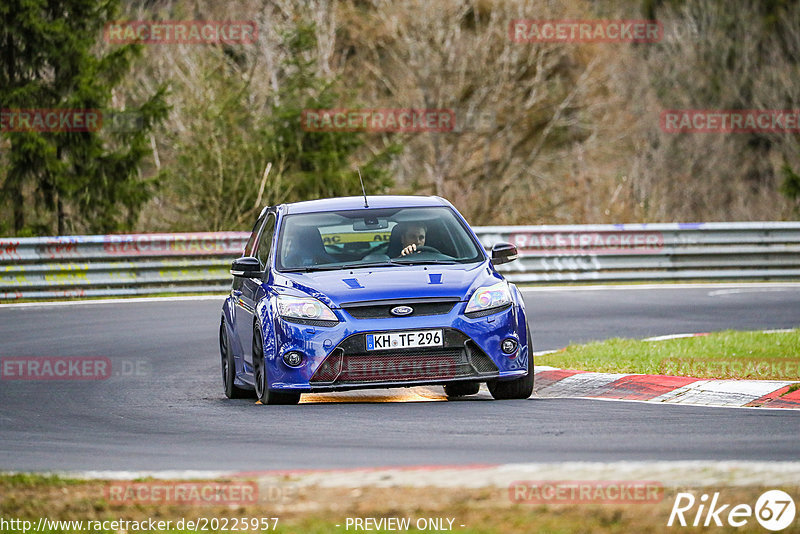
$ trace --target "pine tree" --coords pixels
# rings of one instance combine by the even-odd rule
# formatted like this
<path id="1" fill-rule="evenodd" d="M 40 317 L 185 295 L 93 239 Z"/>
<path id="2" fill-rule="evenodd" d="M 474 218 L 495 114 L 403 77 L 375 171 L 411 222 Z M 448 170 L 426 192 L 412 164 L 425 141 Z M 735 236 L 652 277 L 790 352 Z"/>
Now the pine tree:
<path id="1" fill-rule="evenodd" d="M 0 192 L 13 214 L 7 222 L 15 235 L 25 235 L 81 231 L 106 233 L 126 230 L 135 223 L 140 208 L 151 194 L 153 181 L 140 180 L 139 168 L 146 153 L 149 133 L 167 115 L 166 88 L 161 86 L 143 105 L 125 109 L 126 127 L 121 125 L 109 107 L 113 90 L 129 72 L 133 60 L 140 52 L 140 45 L 123 45 L 100 53 L 104 25 L 116 17 L 119 6 L 118 0 L 4 0 L 0 5 L 0 104 L 6 119 L 0 131 L 0 145 L 5 153 L 0 158 Z M 7 123 L 16 110 L 96 110 L 101 115 L 100 127 L 86 131 L 19 131 Z M 0 224 L 8 217 L 0 215 Z"/>

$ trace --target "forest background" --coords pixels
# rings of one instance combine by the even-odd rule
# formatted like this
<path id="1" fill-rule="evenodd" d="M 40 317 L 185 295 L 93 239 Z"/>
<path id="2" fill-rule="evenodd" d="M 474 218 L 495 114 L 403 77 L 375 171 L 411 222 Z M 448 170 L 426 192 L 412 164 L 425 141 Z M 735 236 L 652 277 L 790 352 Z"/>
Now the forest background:
<path id="1" fill-rule="evenodd" d="M 791 1 L 659 0 L 586 1 L 446 0 L 282 0 L 270 1 L 156 0 L 123 2 L 92 0 L 8 0 L 0 8 L 0 106 L 4 109 L 102 109 L 118 113 L 130 127 L 104 128 L 96 132 L 0 132 L 0 235 L 19 236 L 134 232 L 248 230 L 263 205 L 361 193 L 355 168 L 360 167 L 369 194 L 437 194 L 450 200 L 474 225 L 788 220 L 800 217 L 800 133 L 670 133 L 661 128 L 661 112 L 670 109 L 737 110 L 799 110 L 800 102 L 800 3 Z M 103 37 L 107 22 L 128 20 L 244 20 L 256 23 L 259 37 L 251 44 L 113 44 Z M 509 38 L 509 23 L 515 19 L 560 20 L 631 19 L 658 20 L 664 36 L 656 43 L 521 43 Z M 308 131 L 300 126 L 303 109 L 453 109 L 457 127 L 447 132 Z"/>

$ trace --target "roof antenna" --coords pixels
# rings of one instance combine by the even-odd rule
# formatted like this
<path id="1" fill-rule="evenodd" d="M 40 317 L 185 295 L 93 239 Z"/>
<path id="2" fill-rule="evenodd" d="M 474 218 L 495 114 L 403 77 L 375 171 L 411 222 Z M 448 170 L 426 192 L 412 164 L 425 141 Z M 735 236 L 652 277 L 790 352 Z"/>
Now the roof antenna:
<path id="1" fill-rule="evenodd" d="M 360 168 L 358 167 L 357 166 L 357 170 L 359 177 L 359 178 L 361 185 L 365 203 L 364 208 L 369 208 L 367 200 L 367 196 L 364 185 L 362 177 L 360 172 Z"/>

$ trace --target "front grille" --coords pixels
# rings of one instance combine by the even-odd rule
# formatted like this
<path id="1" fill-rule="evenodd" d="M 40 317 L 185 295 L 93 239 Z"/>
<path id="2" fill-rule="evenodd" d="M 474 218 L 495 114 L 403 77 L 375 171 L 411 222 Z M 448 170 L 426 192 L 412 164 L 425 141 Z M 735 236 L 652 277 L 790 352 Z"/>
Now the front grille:
<path id="1" fill-rule="evenodd" d="M 469 359 L 476 372 L 483 374 L 488 373 L 495 373 L 499 371 L 495 363 L 471 340 L 466 343 L 466 347 L 469 354 Z"/>
<path id="2" fill-rule="evenodd" d="M 377 354 L 365 354 L 346 356 L 344 360 L 341 373 L 338 378 L 337 382 L 346 383 L 358 383 L 415 380 L 430 380 L 449 379 L 471 375 L 471 369 L 467 361 L 463 350 L 455 349 L 437 350 L 418 350 L 403 352 L 388 352 Z"/>
<path id="3" fill-rule="evenodd" d="M 346 311 L 353 317 L 357 319 L 363 319 L 386 318 L 396 317 L 389 312 L 396 306 L 409 306 L 413 308 L 413 312 L 406 316 L 420 316 L 441 315 L 448 314 L 459 300 L 458 298 L 435 298 L 433 299 L 403 299 L 379 301 L 356 302 L 343 304 L 341 308 Z"/>
<path id="4" fill-rule="evenodd" d="M 323 362 L 317 370 L 311 379 L 311 382 L 315 382 L 330 383 L 334 382 L 341 373 L 343 361 L 343 352 L 340 348 L 336 348 Z"/>
<path id="5" fill-rule="evenodd" d="M 444 339 L 444 347 L 417 348 L 400 350 L 391 350 L 365 351 L 365 334 L 353 335 L 343 341 L 326 359 L 317 370 L 309 382 L 313 385 L 364 384 L 381 382 L 434 381 L 465 378 L 479 378 L 498 374 L 498 369 L 489 357 L 470 339 L 461 332 L 451 329 L 443 329 Z"/>

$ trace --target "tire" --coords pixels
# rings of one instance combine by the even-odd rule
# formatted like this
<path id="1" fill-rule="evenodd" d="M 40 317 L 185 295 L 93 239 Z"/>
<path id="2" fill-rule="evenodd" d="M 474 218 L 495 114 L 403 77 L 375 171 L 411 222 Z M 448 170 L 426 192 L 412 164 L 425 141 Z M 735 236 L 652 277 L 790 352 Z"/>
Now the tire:
<path id="1" fill-rule="evenodd" d="M 480 388 L 480 382 L 461 382 L 444 385 L 444 392 L 448 398 L 454 398 L 477 394 Z"/>
<path id="2" fill-rule="evenodd" d="M 253 391 L 235 386 L 235 361 L 229 341 L 226 326 L 223 318 L 220 327 L 220 331 L 219 338 L 221 359 L 222 377 L 224 390 L 226 397 L 230 399 L 253 398 Z"/>
<path id="3" fill-rule="evenodd" d="M 257 324 L 254 326 L 253 341 L 254 379 L 256 397 L 263 405 L 298 405 L 301 395 L 300 393 L 283 393 L 269 390 L 269 377 L 263 349 L 263 338 L 260 328 Z"/>
<path id="4" fill-rule="evenodd" d="M 497 400 L 526 399 L 533 394 L 534 378 L 531 349 L 532 345 L 529 329 L 527 334 L 528 354 L 528 375 L 514 380 L 504 381 L 493 381 L 487 382 L 487 386 L 493 398 Z"/>

